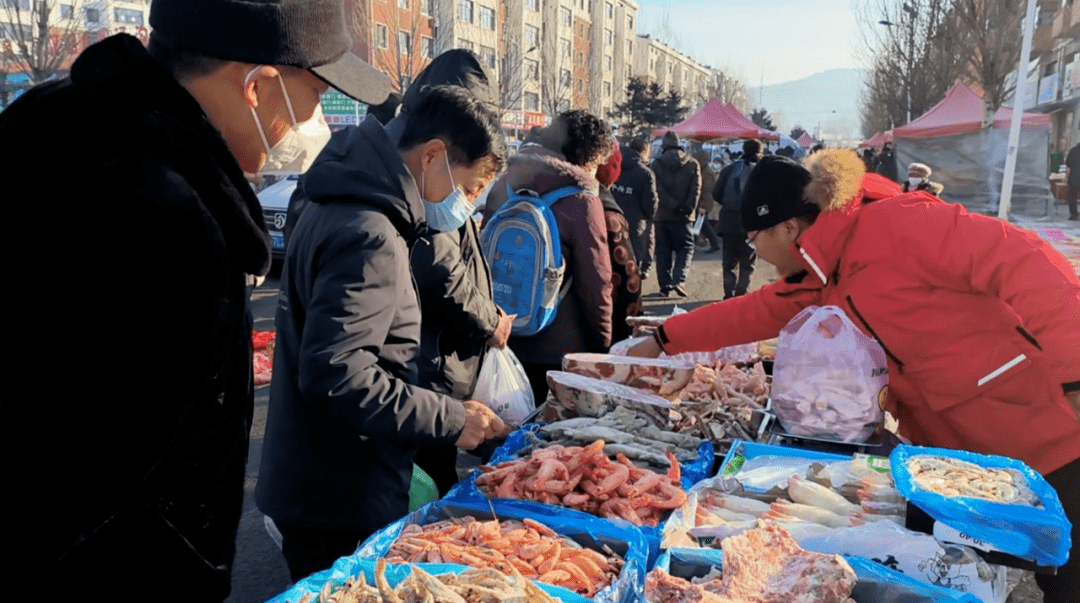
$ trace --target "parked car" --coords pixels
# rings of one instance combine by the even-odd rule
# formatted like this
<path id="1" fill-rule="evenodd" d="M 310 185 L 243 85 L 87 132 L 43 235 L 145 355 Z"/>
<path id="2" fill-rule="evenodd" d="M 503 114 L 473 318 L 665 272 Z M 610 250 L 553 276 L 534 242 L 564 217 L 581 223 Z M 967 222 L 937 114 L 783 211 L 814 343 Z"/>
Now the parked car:
<path id="1" fill-rule="evenodd" d="M 273 259 L 283 259 L 285 251 L 284 227 L 285 225 L 289 200 L 298 183 L 298 175 L 290 175 L 264 189 L 257 195 L 261 204 L 265 221 L 271 237 Z"/>

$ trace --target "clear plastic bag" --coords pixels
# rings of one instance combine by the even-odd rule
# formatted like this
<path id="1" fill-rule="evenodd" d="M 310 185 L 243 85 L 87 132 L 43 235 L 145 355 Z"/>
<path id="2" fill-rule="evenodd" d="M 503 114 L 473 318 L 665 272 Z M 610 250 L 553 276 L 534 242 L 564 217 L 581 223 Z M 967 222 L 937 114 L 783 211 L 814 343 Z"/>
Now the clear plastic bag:
<path id="1" fill-rule="evenodd" d="M 523 367 L 512 351 L 508 348 L 489 347 L 479 373 L 477 384 L 472 397 L 488 406 L 508 425 L 517 426 L 536 409 L 533 392 Z"/>
<path id="2" fill-rule="evenodd" d="M 887 363 L 884 351 L 874 339 L 862 333 L 840 307 L 833 306 L 810 306 L 797 315 L 780 333 L 774 370 L 772 395 L 773 409 L 779 420 L 789 434 L 832 439 L 847 442 L 863 442 L 873 434 L 883 419 L 883 408 L 888 382 Z"/>

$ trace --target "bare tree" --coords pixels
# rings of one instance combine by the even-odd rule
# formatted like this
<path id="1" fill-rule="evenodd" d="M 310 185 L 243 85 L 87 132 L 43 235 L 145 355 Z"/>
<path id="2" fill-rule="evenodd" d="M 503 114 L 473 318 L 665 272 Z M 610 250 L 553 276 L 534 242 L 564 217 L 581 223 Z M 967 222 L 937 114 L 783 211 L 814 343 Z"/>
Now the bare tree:
<path id="1" fill-rule="evenodd" d="M 960 30 L 956 38 L 957 48 L 969 48 L 968 59 L 968 71 L 983 88 L 985 105 L 982 127 L 986 129 L 992 127 L 994 115 L 1014 89 L 1014 83 L 1007 79 L 1019 61 L 1020 41 L 1018 33 L 1022 19 L 1024 3 L 1016 0 L 954 0 L 954 14 Z M 1022 106 L 1021 98 L 1016 104 Z"/>
<path id="2" fill-rule="evenodd" d="M 541 92 L 544 112 L 553 116 L 570 109 L 573 90 L 573 72 L 570 58 L 562 55 L 561 51 L 557 51 L 552 61 L 546 66 L 541 82 Z"/>
<path id="3" fill-rule="evenodd" d="M 859 29 L 857 47 L 868 73 L 860 100 L 860 116 L 864 135 L 902 125 L 924 113 L 941 99 L 956 78 L 960 76 L 970 51 L 958 42 L 960 27 L 952 12 L 955 0 L 875 0 L 861 6 L 857 14 Z"/>
<path id="4" fill-rule="evenodd" d="M 378 14 L 372 14 L 373 27 L 370 32 L 374 39 L 374 65 L 386 73 L 391 80 L 392 90 L 402 95 L 418 74 L 427 66 L 434 54 L 434 39 L 428 26 L 430 17 L 421 13 L 421 6 L 424 0 L 415 0 L 401 1 L 395 0 L 395 3 L 385 3 Z M 425 38 L 432 41 L 425 43 Z M 425 48 L 428 43 L 431 47 Z"/>
<path id="5" fill-rule="evenodd" d="M 83 12 L 76 0 L 22 0 L 2 0 L 5 23 L 0 23 L 4 39 L 0 45 L 0 61 L 6 71 L 26 73 L 32 86 L 48 80 L 64 69 L 80 50 L 80 25 Z"/>

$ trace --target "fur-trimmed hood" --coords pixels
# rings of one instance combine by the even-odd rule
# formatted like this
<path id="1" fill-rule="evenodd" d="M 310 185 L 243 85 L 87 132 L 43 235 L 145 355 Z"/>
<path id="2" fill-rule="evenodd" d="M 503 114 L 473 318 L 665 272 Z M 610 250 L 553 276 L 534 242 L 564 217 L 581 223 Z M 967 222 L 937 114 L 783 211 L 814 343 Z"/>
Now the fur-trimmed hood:
<path id="1" fill-rule="evenodd" d="M 843 210 L 861 202 L 861 191 L 866 173 L 865 165 L 855 152 L 847 149 L 825 149 L 814 154 L 805 159 L 804 166 L 811 174 L 811 180 L 806 189 L 806 199 L 817 205 L 822 211 Z"/>
<path id="2" fill-rule="evenodd" d="M 521 152 L 509 158 L 506 181 L 514 190 L 529 189 L 541 194 L 567 186 L 580 186 L 595 195 L 599 188 L 599 183 L 595 176 L 588 173 L 580 167 L 572 164 L 549 150 L 540 147 L 527 153 Z"/>

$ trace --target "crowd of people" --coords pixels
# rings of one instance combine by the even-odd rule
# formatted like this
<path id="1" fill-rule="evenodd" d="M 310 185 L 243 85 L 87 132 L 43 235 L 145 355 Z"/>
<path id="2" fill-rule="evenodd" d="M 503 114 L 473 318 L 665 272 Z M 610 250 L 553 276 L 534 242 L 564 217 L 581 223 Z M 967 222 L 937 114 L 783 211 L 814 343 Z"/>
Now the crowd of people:
<path id="1" fill-rule="evenodd" d="M 688 153 L 675 133 L 666 134 L 654 159 L 646 139 L 617 140 L 606 120 L 583 110 L 567 110 L 530 134 L 518 153 L 510 156 L 495 107 L 496 84 L 473 52 L 453 49 L 435 58 L 388 111 L 374 111 L 360 124 L 331 133 L 318 100 L 330 87 L 379 108 L 390 92 L 386 77 L 353 55 L 341 0 L 271 2 L 158 0 L 151 6 L 149 48 L 123 33 L 91 46 L 73 64 L 70 78 L 32 89 L 0 115 L 3 163 L 22 177 L 13 181 L 13 217 L 29 241 L 49 241 L 8 271 L 21 291 L 42 291 L 9 332 L 18 354 L 11 371 L 37 385 L 31 401 L 0 405 L 7 479 L 29 495 L 13 497 L 17 574 L 32 583 L 113 589 L 118 571 L 131 592 L 162 593 L 165 600 L 222 600 L 228 595 L 253 410 L 250 291 L 270 265 L 269 236 L 249 181 L 258 174 L 302 174 L 290 207 L 276 318 L 277 343 L 256 502 L 281 532 L 283 554 L 294 581 L 327 567 L 371 534 L 407 513 L 414 465 L 427 471 L 443 494 L 455 483 L 458 450 L 487 455 L 511 427 L 474 395 L 484 358 L 492 348 L 509 349 L 520 359 L 538 403 L 547 397 L 547 374 L 572 352 L 602 352 L 630 334 L 625 319 L 642 311 L 642 283 L 655 268 L 661 296 L 684 296 L 700 223 L 711 252 L 723 250 L 724 301 L 671 320 L 635 354 L 703 350 L 774 337 L 787 319 L 809 304 L 833 303 L 849 309 L 890 353 L 890 408 L 915 442 L 1013 455 L 1047 474 L 1077 526 L 1080 443 L 1080 284 L 1067 264 L 1035 236 L 938 200 L 928 165 L 912 164 L 904 188 L 869 174 L 851 151 L 822 150 L 801 163 L 747 140 L 734 162 Z M 487 190 L 483 226 L 524 190 L 540 198 L 560 193 L 549 205 L 566 269 L 552 322 L 537 333 L 514 332 L 519 318 L 500 307 L 473 204 Z M 41 159 L 66 140 L 97 141 L 96 152 L 70 164 L 64 178 L 47 179 Z M 79 338 L 71 338 L 68 301 L 53 293 L 61 279 L 68 288 L 90 291 Z M 1022 371 L 984 387 L 979 370 L 998 361 L 1003 348 L 1022 355 Z M 758 254 L 784 274 L 783 280 L 750 294 L 750 277 Z M 77 206 L 86 183 L 101 183 L 111 199 L 90 215 Z M 1048 594 L 1075 592 L 1075 562 L 1042 583 Z M 56 375 L 57 342 L 78 343 L 79 358 Z M 1011 428 L 1019 408 L 1035 427 L 1021 436 Z M 171 380 L 163 386 L 159 350 L 168 350 Z M 82 248 L 87 231 L 97 236 L 91 255 Z"/>

